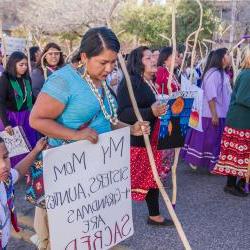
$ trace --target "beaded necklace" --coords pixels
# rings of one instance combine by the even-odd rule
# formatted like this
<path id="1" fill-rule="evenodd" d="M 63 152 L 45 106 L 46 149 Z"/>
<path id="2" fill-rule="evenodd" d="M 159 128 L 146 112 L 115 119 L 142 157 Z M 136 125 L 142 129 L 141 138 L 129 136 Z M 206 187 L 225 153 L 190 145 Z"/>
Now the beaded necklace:
<path id="1" fill-rule="evenodd" d="M 92 80 L 89 75 L 85 73 L 85 74 L 82 75 L 82 78 L 86 81 L 90 88 L 93 93 L 97 99 L 99 103 L 104 116 L 106 120 L 109 120 L 113 125 L 117 125 L 118 123 L 117 109 L 116 107 L 114 98 L 113 98 L 111 93 L 107 86 L 106 82 L 104 81 L 101 82 L 101 84 L 107 98 L 109 109 L 111 113 L 111 114 L 108 113 L 105 107 L 103 99 L 98 90 L 94 84 Z"/>
<path id="2" fill-rule="evenodd" d="M 157 96 L 159 94 L 157 89 L 153 82 L 150 80 L 148 80 L 144 78 L 144 80 L 150 88 L 155 95 Z"/>

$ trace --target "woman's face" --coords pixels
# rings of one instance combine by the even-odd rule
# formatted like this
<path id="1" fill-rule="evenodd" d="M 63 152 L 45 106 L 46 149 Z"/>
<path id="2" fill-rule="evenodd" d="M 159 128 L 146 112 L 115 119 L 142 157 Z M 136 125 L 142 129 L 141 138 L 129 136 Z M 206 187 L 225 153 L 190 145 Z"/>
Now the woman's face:
<path id="1" fill-rule="evenodd" d="M 182 63 L 183 57 L 183 53 L 178 53 L 176 62 L 178 65 L 178 67 L 180 67 Z"/>
<path id="2" fill-rule="evenodd" d="M 232 60 L 232 59 L 229 53 L 227 52 L 223 58 L 223 68 L 225 68 L 229 66 L 231 66 Z"/>
<path id="3" fill-rule="evenodd" d="M 16 71 L 18 77 L 19 75 L 19 77 L 25 74 L 28 68 L 28 63 L 27 59 L 22 59 L 22 60 L 16 63 Z"/>
<path id="4" fill-rule="evenodd" d="M 142 63 L 144 66 L 144 74 L 147 74 L 152 72 L 153 70 L 154 61 L 152 56 L 152 52 L 150 50 L 146 50 L 143 52 Z"/>
<path id="5" fill-rule="evenodd" d="M 54 48 L 50 48 L 47 52 L 46 56 L 45 57 L 46 60 L 49 66 L 54 67 L 58 66 L 58 65 L 60 58 L 60 51 L 58 49 Z"/>
<path id="6" fill-rule="evenodd" d="M 166 67 L 170 69 L 172 62 L 173 55 L 171 54 L 166 60 L 164 63 L 166 66 Z M 178 67 L 178 54 L 176 53 L 174 64 L 174 68 Z"/>
<path id="7" fill-rule="evenodd" d="M 152 60 L 153 60 L 156 65 L 160 54 L 159 50 L 155 50 L 152 54 Z"/>
<path id="8" fill-rule="evenodd" d="M 10 166 L 10 161 L 9 154 L 4 143 L 0 143 L 0 181 L 4 181 L 8 178 L 10 171 L 11 167 Z"/>
<path id="9" fill-rule="evenodd" d="M 104 49 L 99 55 L 89 58 L 87 57 L 86 53 L 82 53 L 81 56 L 81 60 L 86 66 L 87 73 L 88 73 L 90 77 L 94 80 L 99 80 L 97 81 L 105 80 L 108 75 L 112 72 L 115 66 L 117 58 L 117 53 L 109 49 Z"/>

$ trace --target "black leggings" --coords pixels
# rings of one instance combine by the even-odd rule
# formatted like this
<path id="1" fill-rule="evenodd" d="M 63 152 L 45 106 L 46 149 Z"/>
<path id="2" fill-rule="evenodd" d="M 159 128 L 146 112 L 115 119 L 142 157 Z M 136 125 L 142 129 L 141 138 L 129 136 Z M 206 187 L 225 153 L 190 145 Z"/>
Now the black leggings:
<path id="1" fill-rule="evenodd" d="M 160 215 L 159 206 L 159 189 L 150 189 L 147 194 L 145 199 L 146 201 L 149 213 L 149 216 L 156 216 Z"/>
<path id="2" fill-rule="evenodd" d="M 227 179 L 227 186 L 236 186 L 237 178 L 236 176 L 228 176 Z"/>
<path id="3" fill-rule="evenodd" d="M 232 186 L 230 187 L 235 186 L 236 188 L 236 186 L 240 187 L 239 186 L 245 185 L 245 179 L 243 178 L 241 178 L 238 182 L 237 184 L 237 176 L 228 176 L 227 179 L 227 186 Z"/>

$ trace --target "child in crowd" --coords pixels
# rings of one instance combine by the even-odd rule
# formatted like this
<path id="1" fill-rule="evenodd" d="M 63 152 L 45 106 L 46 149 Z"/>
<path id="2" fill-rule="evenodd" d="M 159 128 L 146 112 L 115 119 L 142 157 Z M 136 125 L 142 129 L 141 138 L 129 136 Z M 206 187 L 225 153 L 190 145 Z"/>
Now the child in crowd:
<path id="1" fill-rule="evenodd" d="M 29 168 L 40 152 L 45 148 L 47 144 L 47 140 L 45 138 L 41 138 L 37 143 L 33 150 L 21 161 L 17 164 L 15 168 L 11 168 L 11 165 L 9 155 L 3 139 L 0 136 L 0 250 L 4 250 L 8 248 L 7 247 L 8 241 L 10 237 L 10 227 L 11 223 L 16 231 L 19 231 L 17 224 L 17 221 L 15 213 L 14 198 L 14 184 L 23 176 L 28 172 Z"/>

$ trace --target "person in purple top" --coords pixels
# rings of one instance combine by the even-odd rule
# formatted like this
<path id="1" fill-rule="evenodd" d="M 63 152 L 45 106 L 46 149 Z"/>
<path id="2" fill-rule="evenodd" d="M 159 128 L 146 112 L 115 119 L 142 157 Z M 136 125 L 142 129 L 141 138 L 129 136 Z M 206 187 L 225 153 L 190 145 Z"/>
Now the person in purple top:
<path id="1" fill-rule="evenodd" d="M 202 81 L 202 89 L 204 90 L 202 120 L 203 133 L 190 128 L 186 137 L 184 147 L 182 150 L 181 154 L 185 162 L 189 163 L 191 167 L 195 169 L 198 167 L 206 167 L 210 171 L 212 171 L 218 159 L 220 151 L 220 144 L 223 131 L 225 124 L 225 120 L 229 105 L 232 90 L 231 89 L 228 76 L 225 71 L 225 68 L 231 63 L 231 59 L 226 48 L 221 48 L 214 51 L 210 62 L 207 66 L 203 74 Z"/>

